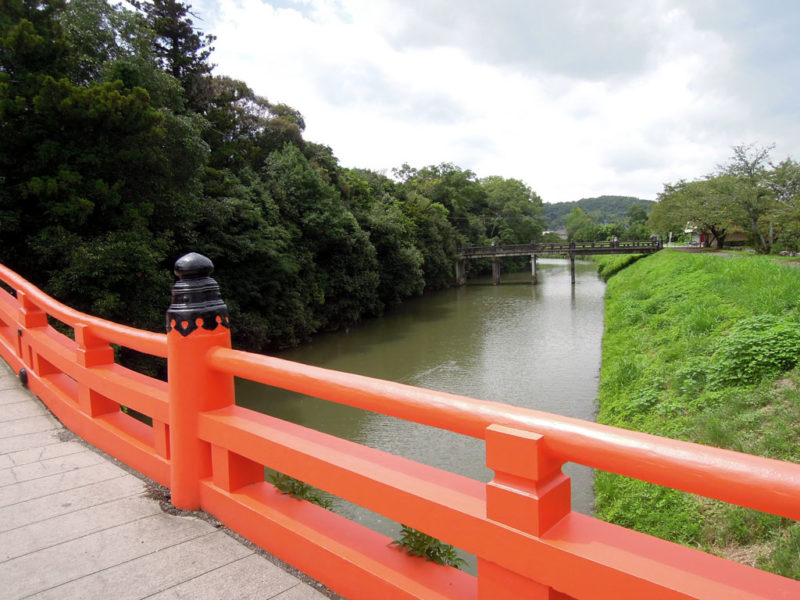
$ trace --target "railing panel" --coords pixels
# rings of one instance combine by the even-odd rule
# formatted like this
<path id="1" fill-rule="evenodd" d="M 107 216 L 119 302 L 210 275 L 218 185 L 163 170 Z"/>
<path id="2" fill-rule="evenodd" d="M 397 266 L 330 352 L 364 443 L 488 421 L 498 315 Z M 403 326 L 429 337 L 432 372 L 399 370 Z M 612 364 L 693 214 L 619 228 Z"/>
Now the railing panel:
<path id="1" fill-rule="evenodd" d="M 546 437 L 549 450 L 561 459 L 663 485 L 794 519 L 800 519 L 800 502 L 796 501 L 800 485 L 800 465 L 659 437 L 518 407 L 414 387 L 224 348 L 216 348 L 208 354 L 209 365 L 224 372 L 269 385 L 482 439 L 488 426 L 493 424 L 504 425 L 537 433 Z"/>
<path id="2" fill-rule="evenodd" d="M 169 464 L 167 384 L 115 364 L 110 342 L 128 342 L 139 351 L 153 350 L 156 355 L 166 356 L 165 336 L 121 326 L 82 314 L 57 302 L 0 264 L 0 278 L 16 292 L 16 297 L 4 289 L 0 289 L 0 317 L 7 332 L 0 336 L 0 354 L 18 371 L 25 367 L 28 385 L 65 425 L 90 442 L 161 483 L 170 484 Z M 75 331 L 75 340 L 61 333 L 48 324 L 48 315 Z M 153 418 L 153 428 L 121 411 L 121 405 Z"/>
<path id="3" fill-rule="evenodd" d="M 740 598 L 767 598 L 800 590 L 800 584 L 671 543 L 634 532 L 575 513 L 568 513 L 540 536 L 531 535 L 487 517 L 486 499 L 478 482 L 241 408 L 232 407 L 204 414 L 200 420 L 200 436 L 208 442 L 255 463 L 269 466 L 379 513 L 425 531 L 531 581 L 536 581 L 577 598 L 601 597 L 618 598 L 724 598 L 736 593 Z M 274 514 L 274 503 L 279 491 L 264 482 L 252 483 L 245 477 L 242 486 L 227 490 L 209 480 L 204 484 L 203 493 L 216 514 L 229 514 L 230 523 L 246 536 L 260 539 L 259 529 L 280 527 L 312 537 L 331 534 L 320 523 L 317 509 L 306 513 L 299 500 L 297 512 Z M 331 517 L 336 523 L 338 552 L 343 552 L 351 536 L 362 539 L 358 525 Z M 325 579 L 338 577 L 319 565 L 309 566 Z M 274 540 L 264 539 L 267 548 L 273 548 Z M 363 591 L 354 597 L 373 597 Z M 254 519 L 263 524 L 257 528 L 253 526 Z M 308 538 L 294 543 L 309 544 Z M 247 504 L 245 512 L 237 505 Z"/>

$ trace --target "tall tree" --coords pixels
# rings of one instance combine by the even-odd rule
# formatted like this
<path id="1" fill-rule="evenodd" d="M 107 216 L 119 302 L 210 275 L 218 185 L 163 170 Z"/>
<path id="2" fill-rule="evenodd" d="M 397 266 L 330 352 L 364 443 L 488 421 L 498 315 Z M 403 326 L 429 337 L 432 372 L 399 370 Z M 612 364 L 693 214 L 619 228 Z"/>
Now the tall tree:
<path id="1" fill-rule="evenodd" d="M 542 209 L 542 199 L 528 186 L 518 179 L 507 179 L 497 176 L 480 179 L 480 184 L 486 195 L 486 239 L 496 239 L 502 243 L 526 243 L 540 240 L 544 223 L 541 217 Z"/>
<path id="2" fill-rule="evenodd" d="M 412 192 L 444 207 L 453 226 L 461 235 L 461 243 L 485 243 L 484 215 L 487 208 L 486 192 L 482 188 L 476 174 L 470 170 L 464 170 L 457 166 L 449 163 L 443 163 L 439 165 L 431 165 L 418 170 L 405 165 L 399 170 L 395 170 L 395 176 L 401 178 L 403 188 L 408 192 Z"/>
<path id="3" fill-rule="evenodd" d="M 774 203 L 772 213 L 772 217 L 777 226 L 778 240 L 783 250 L 800 251 L 800 164 L 788 157 L 776 165 L 767 174 L 766 184 L 771 191 Z"/>
<path id="4" fill-rule="evenodd" d="M 566 223 L 567 236 L 569 240 L 592 241 L 596 238 L 596 229 L 597 223 L 578 206 L 575 206 L 567 216 Z"/>
<path id="5" fill-rule="evenodd" d="M 729 229 L 735 226 L 741 219 L 741 215 L 730 201 L 731 187 L 737 183 L 732 176 L 722 175 L 706 179 L 688 182 L 682 181 L 675 184 L 666 184 L 663 192 L 659 194 L 658 202 L 651 211 L 649 222 L 653 229 L 659 232 L 665 237 L 672 231 L 682 231 L 687 227 L 697 227 L 712 234 L 716 248 L 723 248 Z"/>
<path id="6" fill-rule="evenodd" d="M 770 232 L 772 224 L 769 218 L 771 211 L 774 206 L 772 193 L 767 182 L 767 175 L 770 153 L 774 146 L 760 147 L 753 145 L 738 145 L 733 148 L 733 155 L 729 161 L 721 170 L 721 174 L 729 176 L 723 180 L 732 214 L 751 235 L 754 246 L 760 253 L 769 253 L 773 240 Z"/>
<path id="7" fill-rule="evenodd" d="M 200 113 L 208 99 L 208 79 L 213 69 L 213 65 L 209 63 L 214 36 L 196 31 L 191 15 L 190 7 L 177 0 L 153 0 L 147 3 L 137 2 L 135 5 L 143 9 L 155 34 L 153 51 L 157 62 L 165 70 L 180 81 L 185 91 L 188 107 Z"/>

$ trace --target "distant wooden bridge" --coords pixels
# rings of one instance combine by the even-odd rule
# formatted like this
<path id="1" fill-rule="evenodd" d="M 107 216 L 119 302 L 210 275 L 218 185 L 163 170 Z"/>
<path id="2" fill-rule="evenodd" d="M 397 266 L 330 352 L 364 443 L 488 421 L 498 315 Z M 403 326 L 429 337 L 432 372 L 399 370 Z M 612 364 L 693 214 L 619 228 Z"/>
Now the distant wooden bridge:
<path id="1" fill-rule="evenodd" d="M 663 248 L 663 242 L 660 238 L 646 241 L 565 242 L 561 243 L 536 243 L 508 245 L 474 246 L 460 249 L 456 262 L 456 280 L 458 285 L 464 285 L 466 281 L 465 260 L 470 259 L 491 258 L 493 263 L 493 281 L 495 285 L 500 284 L 500 269 L 498 259 L 502 257 L 521 256 L 530 256 L 532 268 L 532 283 L 537 283 L 537 256 L 542 255 L 568 256 L 570 260 L 571 282 L 575 284 L 575 256 L 611 254 L 648 254 L 656 252 Z"/>

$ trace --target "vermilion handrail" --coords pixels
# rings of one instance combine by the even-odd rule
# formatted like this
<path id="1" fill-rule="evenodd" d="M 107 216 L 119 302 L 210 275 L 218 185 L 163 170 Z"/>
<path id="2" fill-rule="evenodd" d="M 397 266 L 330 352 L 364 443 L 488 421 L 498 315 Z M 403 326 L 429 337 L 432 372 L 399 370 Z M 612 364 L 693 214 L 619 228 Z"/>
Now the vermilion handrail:
<path id="1" fill-rule="evenodd" d="M 208 361 L 210 366 L 232 375 L 335 402 L 483 439 L 488 426 L 494 424 L 506 425 L 539 433 L 545 437 L 547 448 L 561 459 L 775 514 L 800 521 L 800 465 L 607 426 L 525 408 L 414 387 L 406 385 L 225 348 L 215 348 L 209 352 Z"/>
<path id="2" fill-rule="evenodd" d="M 115 323 L 82 313 L 59 302 L 5 266 L 0 264 L 0 278 L 17 291 L 23 291 L 41 309 L 60 321 L 72 327 L 81 324 L 89 326 L 96 334 L 112 343 L 127 347 L 142 353 L 164 358 L 166 357 L 166 335 L 142 330 Z"/>

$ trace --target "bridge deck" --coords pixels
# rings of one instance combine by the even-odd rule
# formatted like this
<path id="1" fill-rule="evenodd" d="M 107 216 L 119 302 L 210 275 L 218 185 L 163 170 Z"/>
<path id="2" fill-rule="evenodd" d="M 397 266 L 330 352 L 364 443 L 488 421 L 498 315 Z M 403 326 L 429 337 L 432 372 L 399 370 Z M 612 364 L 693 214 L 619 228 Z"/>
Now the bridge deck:
<path id="1" fill-rule="evenodd" d="M 326 596 L 228 534 L 227 530 L 199 517 L 170 515 L 162 511 L 158 502 L 148 496 L 148 484 L 73 437 L 30 392 L 22 388 L 11 369 L 0 359 L 0 557 L 0 596 L 6 599 L 37 598 L 127 599 L 212 598 L 251 598 L 282 600 L 324 600 Z"/>

